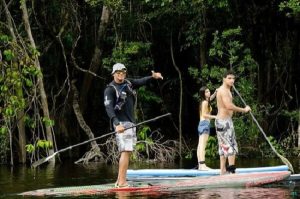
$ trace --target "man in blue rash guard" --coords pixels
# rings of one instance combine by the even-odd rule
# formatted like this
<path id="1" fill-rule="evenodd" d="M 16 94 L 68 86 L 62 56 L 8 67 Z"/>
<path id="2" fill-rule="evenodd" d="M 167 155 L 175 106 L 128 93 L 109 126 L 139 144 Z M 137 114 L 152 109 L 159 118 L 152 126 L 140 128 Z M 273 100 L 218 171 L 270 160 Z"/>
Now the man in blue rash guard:
<path id="1" fill-rule="evenodd" d="M 137 140 L 136 135 L 136 127 L 129 128 L 135 125 L 134 111 L 134 107 L 136 100 L 136 94 L 135 90 L 139 87 L 147 84 L 152 79 L 163 79 L 161 73 L 152 71 L 152 75 L 148 76 L 138 79 L 126 79 L 127 70 L 123 63 L 117 63 L 113 65 L 112 75 L 114 80 L 107 86 L 104 92 L 104 103 L 106 110 L 107 114 L 109 117 L 113 127 L 117 133 L 116 136 L 116 140 L 118 147 L 119 152 L 121 153 L 119 161 L 118 177 L 116 183 L 115 182 L 116 187 L 127 187 L 128 185 L 126 180 L 126 176 L 130 158 L 131 153 L 134 149 Z M 125 130 L 126 128 L 130 129 Z"/>

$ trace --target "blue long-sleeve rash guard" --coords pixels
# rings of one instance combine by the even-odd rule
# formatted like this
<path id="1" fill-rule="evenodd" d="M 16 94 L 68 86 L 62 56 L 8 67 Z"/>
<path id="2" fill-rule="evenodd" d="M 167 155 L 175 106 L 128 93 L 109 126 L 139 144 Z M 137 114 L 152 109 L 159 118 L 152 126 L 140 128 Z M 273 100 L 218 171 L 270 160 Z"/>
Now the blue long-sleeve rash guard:
<path id="1" fill-rule="evenodd" d="M 114 81 L 111 82 L 106 88 L 104 92 L 104 103 L 106 110 L 108 116 L 109 116 L 110 120 L 114 125 L 118 125 L 121 121 L 123 122 L 128 121 L 134 123 L 135 123 L 134 112 L 134 105 L 136 100 L 135 97 L 134 90 L 135 90 L 139 87 L 147 84 L 152 78 L 152 76 L 149 76 L 138 79 L 126 79 L 122 84 L 118 84 Z M 127 96 L 125 102 L 122 107 L 121 110 L 116 110 L 115 108 L 117 101 L 117 92 L 120 92 L 121 89 L 124 93 L 125 91 Z"/>

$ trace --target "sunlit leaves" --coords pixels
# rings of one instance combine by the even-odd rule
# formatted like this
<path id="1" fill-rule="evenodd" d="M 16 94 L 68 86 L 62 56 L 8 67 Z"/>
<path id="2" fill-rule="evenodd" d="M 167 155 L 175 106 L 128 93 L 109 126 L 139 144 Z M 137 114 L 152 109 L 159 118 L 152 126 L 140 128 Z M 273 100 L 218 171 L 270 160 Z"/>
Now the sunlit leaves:
<path id="1" fill-rule="evenodd" d="M 6 61 L 11 61 L 15 56 L 12 50 L 8 49 L 10 50 L 4 50 L 3 55 L 4 53 L 4 57 Z"/>
<path id="2" fill-rule="evenodd" d="M 101 3 L 103 0 L 85 0 L 86 3 L 93 7 L 94 7 Z"/>
<path id="3" fill-rule="evenodd" d="M 0 40 L 1 42 L 5 42 L 5 43 L 9 41 L 10 39 L 11 38 L 7 35 L 0 35 Z"/>
<path id="4" fill-rule="evenodd" d="M 149 3 L 158 4 L 163 7 L 164 6 L 166 6 L 170 4 L 171 3 L 173 3 L 173 0 L 145 0 L 145 3 Z"/>
<path id="5" fill-rule="evenodd" d="M 141 130 L 139 132 L 138 130 L 137 137 L 138 135 L 138 140 L 140 140 L 140 141 L 136 146 L 136 150 L 140 152 L 146 152 L 147 154 L 147 146 L 149 146 L 153 144 L 154 143 L 151 137 L 150 138 L 148 134 L 152 131 L 151 130 L 149 126 L 142 126 Z"/>
<path id="6" fill-rule="evenodd" d="M 25 146 L 27 152 L 29 153 L 33 153 L 35 151 L 35 147 L 31 144 L 29 144 Z"/>
<path id="7" fill-rule="evenodd" d="M 53 144 L 49 141 L 45 140 L 38 140 L 38 143 L 37 141 L 36 146 L 43 149 L 47 149 L 52 148 Z"/>
<path id="8" fill-rule="evenodd" d="M 150 130 L 150 127 L 148 126 L 143 126 L 139 132 L 138 133 L 138 138 L 142 140 L 145 140 L 147 138 L 147 134 Z"/>
<path id="9" fill-rule="evenodd" d="M 35 145 L 31 144 L 27 144 L 25 147 L 27 152 L 30 153 L 32 153 L 36 151 L 36 149 L 40 148 L 41 149 L 46 150 L 52 148 L 53 146 L 52 142 L 45 140 L 38 140 Z"/>
<path id="10" fill-rule="evenodd" d="M 45 126 L 50 127 L 54 126 L 54 120 L 52 120 L 48 118 L 43 117 L 42 120 L 45 125 Z"/>
<path id="11" fill-rule="evenodd" d="M 7 127 L 3 126 L 1 127 L 0 128 L 0 134 L 6 134 L 8 131 Z"/>

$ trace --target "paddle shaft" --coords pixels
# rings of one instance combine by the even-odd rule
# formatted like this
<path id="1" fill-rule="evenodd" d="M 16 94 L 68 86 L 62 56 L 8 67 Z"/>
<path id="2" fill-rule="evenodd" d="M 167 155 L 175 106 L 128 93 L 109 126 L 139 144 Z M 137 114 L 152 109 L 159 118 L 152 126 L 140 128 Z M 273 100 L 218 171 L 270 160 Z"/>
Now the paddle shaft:
<path id="1" fill-rule="evenodd" d="M 256 119 L 251 111 L 249 112 L 253 120 L 256 124 L 259 129 L 267 140 L 267 137 L 264 131 Z M 233 87 L 234 91 L 235 91 L 245 106 L 247 106 L 246 102 L 244 100 L 241 96 L 240 94 L 235 87 L 234 85 Z"/>
<path id="2" fill-rule="evenodd" d="M 89 140 L 87 140 L 83 142 L 76 144 L 60 150 L 56 152 L 58 153 L 66 151 L 72 149 L 72 148 L 80 146 L 97 140 L 107 136 L 111 135 L 118 132 L 114 131 L 113 131 L 111 132 L 106 134 L 95 138 L 93 138 Z M 149 122 L 154 121 L 167 116 L 171 115 L 171 113 L 169 113 L 159 116 L 156 117 L 139 123 L 130 127 L 124 128 L 124 130 L 126 130 L 137 127 L 141 125 Z"/>
<path id="3" fill-rule="evenodd" d="M 277 155 L 278 156 L 280 157 L 283 162 L 287 164 L 287 165 L 290 169 L 293 173 L 294 172 L 293 168 L 291 164 L 288 160 L 278 153 L 272 144 L 269 140 L 264 131 L 256 119 L 251 111 L 250 110 L 250 114 L 253 120 L 256 124 L 259 129 L 269 144 L 272 149 Z M 245 106 L 247 106 L 246 102 L 244 100 L 240 94 L 235 87 L 234 85 L 233 87 L 234 91 L 235 91 Z"/>
<path id="4" fill-rule="evenodd" d="M 40 161 L 42 162 L 37 161 L 37 162 L 32 164 L 34 168 L 35 167 L 36 167 L 52 158 L 56 155 L 60 153 L 82 145 L 89 143 L 107 136 L 117 133 L 116 131 L 112 131 L 112 132 L 106 134 L 98 137 L 93 138 L 77 144 L 61 149 L 57 151 L 51 155 L 42 160 Z M 166 113 L 166 114 L 147 120 L 144 121 L 130 127 L 125 128 L 125 130 L 131 129 L 141 125 L 147 123 L 154 121 L 155 121 L 164 117 L 169 116 L 172 114 L 170 113 Z"/>

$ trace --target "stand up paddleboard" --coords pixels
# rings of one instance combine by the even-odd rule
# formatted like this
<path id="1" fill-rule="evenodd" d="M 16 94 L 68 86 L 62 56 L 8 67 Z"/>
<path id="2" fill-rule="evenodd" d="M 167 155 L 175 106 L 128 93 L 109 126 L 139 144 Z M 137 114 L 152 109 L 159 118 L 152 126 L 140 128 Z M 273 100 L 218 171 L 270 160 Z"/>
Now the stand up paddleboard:
<path id="1" fill-rule="evenodd" d="M 220 175 L 220 169 L 203 170 L 191 169 L 140 169 L 136 170 L 128 170 L 127 173 L 127 178 L 129 179 L 133 178 L 162 177 L 187 177 L 208 176 L 213 176 Z M 288 166 L 284 165 L 279 165 L 281 166 L 264 167 L 246 168 L 238 168 L 236 169 L 236 173 L 247 173 L 266 172 L 283 171 L 287 171 L 289 170 Z"/>
<path id="2" fill-rule="evenodd" d="M 112 193 L 121 192 L 153 192 L 157 193 L 161 192 L 183 190 L 195 190 L 203 188 L 213 188 L 236 187 L 254 187 L 281 181 L 286 179 L 292 174 L 288 171 L 279 171 L 277 172 L 271 172 L 249 173 L 231 174 L 219 176 L 200 177 L 196 177 L 192 179 L 175 181 L 176 180 L 169 181 L 165 181 L 160 183 L 156 183 L 152 185 L 148 183 L 134 183 L 129 187 L 115 188 L 113 184 L 94 185 L 84 186 L 80 186 L 66 187 L 56 188 L 42 189 L 20 193 L 17 195 L 28 196 L 67 196 L 90 195 L 96 195 Z"/>

